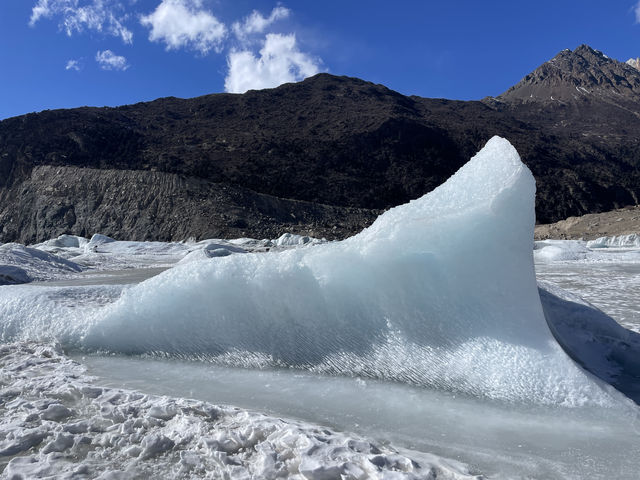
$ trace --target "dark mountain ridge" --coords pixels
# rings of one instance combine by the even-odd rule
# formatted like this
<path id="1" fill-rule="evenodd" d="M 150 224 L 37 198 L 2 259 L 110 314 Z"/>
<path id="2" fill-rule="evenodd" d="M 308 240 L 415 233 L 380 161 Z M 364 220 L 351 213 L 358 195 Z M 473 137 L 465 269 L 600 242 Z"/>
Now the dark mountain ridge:
<path id="1" fill-rule="evenodd" d="M 0 241 L 35 242 L 64 233 L 89 235 L 97 231 L 121 238 L 162 240 L 214 236 L 271 236 L 284 229 L 333 238 L 348 235 L 367 225 L 380 210 L 402 203 L 430 191 L 449 177 L 494 134 L 509 138 L 533 172 L 538 183 L 537 218 L 543 224 L 576 215 L 637 204 L 640 197 L 640 71 L 583 45 L 572 51 L 562 51 L 500 96 L 479 101 L 456 101 L 404 96 L 383 86 L 352 78 L 320 74 L 304 81 L 240 95 L 216 94 L 190 99 L 167 98 L 115 108 L 83 108 L 49 111 L 12 118 L 0 122 Z M 185 199 L 195 184 L 204 209 Z M 81 179 L 92 184 L 91 190 L 71 187 Z M 220 191 L 235 192 L 223 201 L 212 201 Z M 136 188 L 144 189 L 144 201 L 134 202 Z M 116 202 L 118 215 L 107 215 L 109 202 Z M 171 188 L 161 187 L 163 177 L 170 178 Z M 116 192 L 106 201 L 103 191 Z M 135 176 L 146 179 L 137 188 Z M 133 172 L 123 176 L 110 172 Z"/>

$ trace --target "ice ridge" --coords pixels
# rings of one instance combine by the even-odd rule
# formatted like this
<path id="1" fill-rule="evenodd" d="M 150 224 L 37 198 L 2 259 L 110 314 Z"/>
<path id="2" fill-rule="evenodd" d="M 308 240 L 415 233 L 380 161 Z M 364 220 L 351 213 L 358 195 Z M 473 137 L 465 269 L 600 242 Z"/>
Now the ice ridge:
<path id="1" fill-rule="evenodd" d="M 179 266 L 124 292 L 120 299 L 100 312 L 80 340 L 81 348 L 136 354 L 150 353 L 199 358 L 245 367 L 281 366 L 308 369 L 323 373 L 364 376 L 411 383 L 504 400 L 567 404 L 608 403 L 609 389 L 588 376 L 566 356 L 549 331 L 543 315 L 536 284 L 531 247 L 533 239 L 535 180 L 511 144 L 503 138 L 493 137 L 484 148 L 443 185 L 419 199 L 387 211 L 361 233 L 346 240 L 305 249 L 247 255 L 235 255 Z"/>

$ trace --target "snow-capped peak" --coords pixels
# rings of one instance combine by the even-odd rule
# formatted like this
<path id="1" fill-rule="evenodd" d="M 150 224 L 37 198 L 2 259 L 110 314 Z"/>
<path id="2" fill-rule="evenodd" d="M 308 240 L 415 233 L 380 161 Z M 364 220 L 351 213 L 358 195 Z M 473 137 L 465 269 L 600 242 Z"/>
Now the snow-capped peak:
<path id="1" fill-rule="evenodd" d="M 627 64 L 637 69 L 638 70 L 640 70 L 640 57 L 636 57 L 638 58 L 631 58 L 625 62 Z"/>

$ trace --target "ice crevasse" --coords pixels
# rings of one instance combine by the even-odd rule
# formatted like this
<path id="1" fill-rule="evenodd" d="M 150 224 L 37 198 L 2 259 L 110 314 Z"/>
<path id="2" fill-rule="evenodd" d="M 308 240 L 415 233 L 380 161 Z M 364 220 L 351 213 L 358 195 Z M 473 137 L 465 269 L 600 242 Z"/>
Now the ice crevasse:
<path id="1" fill-rule="evenodd" d="M 512 145 L 505 138 L 493 137 L 484 148 L 445 183 L 423 197 L 385 212 L 368 228 L 346 240 L 303 249 L 247 255 L 235 255 L 178 266 L 125 291 L 116 302 L 103 308 L 74 341 L 79 347 L 132 354 L 149 353 L 199 358 L 242 367 L 295 367 L 326 374 L 355 375 L 414 384 L 500 400 L 569 405 L 606 404 L 617 393 L 582 370 L 563 352 L 546 325 L 538 293 L 532 258 L 535 180 Z"/>

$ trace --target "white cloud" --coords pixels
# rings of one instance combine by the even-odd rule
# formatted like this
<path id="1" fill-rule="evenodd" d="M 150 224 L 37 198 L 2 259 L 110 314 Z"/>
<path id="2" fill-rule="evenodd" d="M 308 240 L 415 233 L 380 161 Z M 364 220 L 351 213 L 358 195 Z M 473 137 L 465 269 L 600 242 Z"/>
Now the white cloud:
<path id="1" fill-rule="evenodd" d="M 139 17 L 140 24 L 149 30 L 148 41 L 164 43 L 166 50 L 184 49 L 193 50 L 204 56 L 212 51 L 227 53 L 227 73 L 224 86 L 227 92 L 240 93 L 248 90 L 274 87 L 283 83 L 299 81 L 320 71 L 321 60 L 300 50 L 295 34 L 273 33 L 273 23 L 291 16 L 291 10 L 281 5 L 277 6 L 266 16 L 256 10 L 231 25 L 232 38 L 228 34 L 228 28 L 205 5 L 205 0 L 154 0 L 155 10 Z M 124 25 L 136 15 L 131 11 L 139 0 L 31 0 L 34 4 L 29 22 L 31 26 L 44 19 L 58 20 L 60 28 L 69 36 L 87 31 L 95 31 L 119 37 L 126 43 L 132 43 L 133 33 Z M 117 55 L 111 50 L 97 51 L 95 59 L 103 70 L 125 70 L 129 68 L 126 57 Z M 78 71 L 82 69 L 81 61 L 72 59 L 67 62 L 65 70 Z M 640 2 L 636 14 L 640 17 Z"/>
<path id="2" fill-rule="evenodd" d="M 46 18 L 50 18 L 53 14 L 55 7 L 49 3 L 49 0 L 39 0 L 37 4 L 32 8 L 32 16 L 31 14 L 29 25 L 32 26 L 42 17 Z M 54 1 L 50 3 L 55 3 Z"/>
<path id="3" fill-rule="evenodd" d="M 201 0 L 162 0 L 155 10 L 148 15 L 141 17 L 140 21 L 143 26 L 150 28 L 149 41 L 165 42 L 167 50 L 183 48 L 193 49 L 204 55 L 213 49 L 219 52 L 222 50 L 222 42 L 226 36 L 227 31 L 226 26 L 217 19 L 210 11 L 203 9 Z"/>
<path id="4" fill-rule="evenodd" d="M 281 6 L 279 6 L 273 9 L 269 17 L 265 17 L 259 12 L 255 10 L 241 22 L 233 22 L 232 29 L 235 35 L 240 41 L 245 41 L 248 35 L 264 32 L 266 28 L 278 20 L 286 18 L 291 14 L 290 10 Z"/>
<path id="5" fill-rule="evenodd" d="M 101 69 L 106 70 L 118 70 L 123 71 L 129 68 L 125 57 L 116 55 L 110 50 L 106 50 L 102 51 L 98 51 L 95 58 L 99 65 Z"/>
<path id="6" fill-rule="evenodd" d="M 320 60 L 312 58 L 307 54 L 300 51 L 297 46 L 295 35 L 267 34 L 258 58 L 250 50 L 233 51 L 227 56 L 228 73 L 225 79 L 225 91 L 232 93 L 243 93 L 250 89 L 258 89 L 275 87 L 284 83 L 299 81 L 319 72 Z"/>
<path id="7" fill-rule="evenodd" d="M 124 43 L 131 44 L 133 39 L 133 34 L 123 23 L 128 16 L 122 13 L 125 9 L 120 1 L 114 0 L 39 0 L 33 8 L 29 24 L 33 27 L 41 18 L 60 17 L 60 26 L 69 37 L 75 33 L 81 33 L 88 29 L 109 34 L 121 38 Z"/>
<path id="8" fill-rule="evenodd" d="M 640 23 L 640 0 L 633 8 L 635 16 L 636 22 L 636 23 Z"/>
<path id="9" fill-rule="evenodd" d="M 69 60 L 66 65 L 65 68 L 65 70 L 71 70 L 80 71 L 81 69 L 80 65 L 78 60 Z"/>

